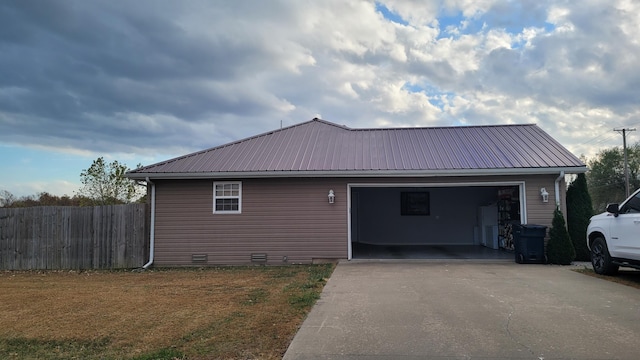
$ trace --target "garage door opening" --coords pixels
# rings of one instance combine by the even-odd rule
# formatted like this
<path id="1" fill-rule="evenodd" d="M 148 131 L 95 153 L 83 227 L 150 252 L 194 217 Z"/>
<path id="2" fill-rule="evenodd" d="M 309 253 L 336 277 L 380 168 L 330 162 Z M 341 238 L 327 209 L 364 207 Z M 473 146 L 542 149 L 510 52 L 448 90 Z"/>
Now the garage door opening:
<path id="1" fill-rule="evenodd" d="M 505 184 L 443 185 L 438 186 L 392 185 L 350 185 L 350 258 L 357 259 L 513 259 L 513 247 L 512 226 L 524 222 L 523 183 Z"/>

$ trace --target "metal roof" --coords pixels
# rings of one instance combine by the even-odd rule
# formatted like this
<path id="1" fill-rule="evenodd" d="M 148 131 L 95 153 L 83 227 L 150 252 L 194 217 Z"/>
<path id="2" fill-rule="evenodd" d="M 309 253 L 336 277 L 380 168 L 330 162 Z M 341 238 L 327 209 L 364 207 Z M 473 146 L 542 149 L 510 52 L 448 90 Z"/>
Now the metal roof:
<path id="1" fill-rule="evenodd" d="M 221 176 L 233 177 L 306 176 L 456 175 L 548 173 L 562 171 L 577 173 L 586 171 L 586 165 L 535 124 L 412 128 L 353 129 L 318 119 L 313 120 L 140 168 L 126 174 L 132 178 L 183 178 Z"/>

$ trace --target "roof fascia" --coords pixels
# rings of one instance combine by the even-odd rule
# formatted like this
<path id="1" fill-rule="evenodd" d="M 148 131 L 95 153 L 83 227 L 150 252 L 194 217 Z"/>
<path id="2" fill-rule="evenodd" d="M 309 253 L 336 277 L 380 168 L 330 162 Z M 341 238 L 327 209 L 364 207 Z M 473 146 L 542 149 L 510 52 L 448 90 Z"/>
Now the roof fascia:
<path id="1" fill-rule="evenodd" d="M 503 175 L 540 175 L 557 174 L 561 172 L 568 174 L 575 174 L 584 173 L 588 170 L 586 166 L 580 166 L 576 167 L 521 168 L 489 169 L 467 169 L 445 170 L 405 170 L 401 171 L 397 170 L 343 171 L 269 171 L 247 172 L 214 172 L 192 173 L 129 173 L 124 176 L 133 179 L 144 179 L 148 177 L 155 179 L 198 179 L 221 178 L 251 178 L 316 177 L 424 177 L 451 176 L 480 176 Z"/>

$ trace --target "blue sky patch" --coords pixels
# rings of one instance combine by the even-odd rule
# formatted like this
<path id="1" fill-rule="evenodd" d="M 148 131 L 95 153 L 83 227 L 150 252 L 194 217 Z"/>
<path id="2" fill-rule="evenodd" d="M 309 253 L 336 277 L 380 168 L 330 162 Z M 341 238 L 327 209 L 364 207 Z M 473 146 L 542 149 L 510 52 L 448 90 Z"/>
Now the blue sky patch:
<path id="1" fill-rule="evenodd" d="M 421 86 L 413 83 L 407 82 L 403 85 L 403 89 L 409 92 L 414 93 L 422 93 L 426 95 L 430 103 L 435 106 L 442 110 L 443 110 L 446 105 L 451 105 L 450 101 L 455 95 L 455 93 L 448 91 L 442 91 L 435 87 L 428 85 Z"/>
<path id="2" fill-rule="evenodd" d="M 408 22 L 402 18 L 399 14 L 395 13 L 390 10 L 384 5 L 377 2 L 376 3 L 376 11 L 380 12 L 383 16 L 386 19 L 392 22 L 393 22 L 404 25 L 408 25 Z"/>
<path id="3" fill-rule="evenodd" d="M 413 93 L 417 93 L 424 92 L 424 89 L 421 87 L 415 84 L 409 83 L 411 82 L 406 82 L 403 86 L 402 88 L 407 91 Z"/>
<path id="4" fill-rule="evenodd" d="M 462 34 L 467 34 L 477 32 L 477 30 L 467 28 L 463 30 L 461 29 L 462 23 L 465 19 L 461 12 L 454 15 L 442 15 L 437 18 L 440 32 L 439 33 L 438 39 L 443 38 L 447 38 L 451 37 L 454 38 L 458 38 Z M 449 32 L 446 28 L 454 28 L 459 30 L 459 34 Z"/>
<path id="5" fill-rule="evenodd" d="M 509 10 L 498 13 L 486 13 L 474 18 L 465 18 L 461 11 L 450 15 L 442 14 L 437 18 L 439 25 L 440 34 L 438 38 L 457 38 L 462 35 L 479 33 L 483 31 L 483 28 L 490 29 L 504 29 L 507 33 L 514 34 L 521 34 L 525 28 L 535 27 L 542 28 L 547 32 L 551 32 L 555 29 L 554 25 L 547 22 L 542 14 L 531 14 L 523 10 L 519 5 Z M 446 31 L 451 27 L 455 28 L 457 32 Z M 462 25 L 466 20 L 466 25 L 463 29 Z"/>

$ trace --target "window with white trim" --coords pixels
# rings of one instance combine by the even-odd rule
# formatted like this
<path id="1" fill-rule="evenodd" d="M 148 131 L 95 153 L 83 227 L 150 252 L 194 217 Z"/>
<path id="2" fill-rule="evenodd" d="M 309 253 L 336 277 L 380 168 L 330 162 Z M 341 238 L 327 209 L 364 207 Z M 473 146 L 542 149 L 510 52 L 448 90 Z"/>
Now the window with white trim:
<path id="1" fill-rule="evenodd" d="M 242 186 L 241 182 L 214 182 L 213 213 L 218 213 L 237 214 L 241 213 L 241 200 Z"/>

